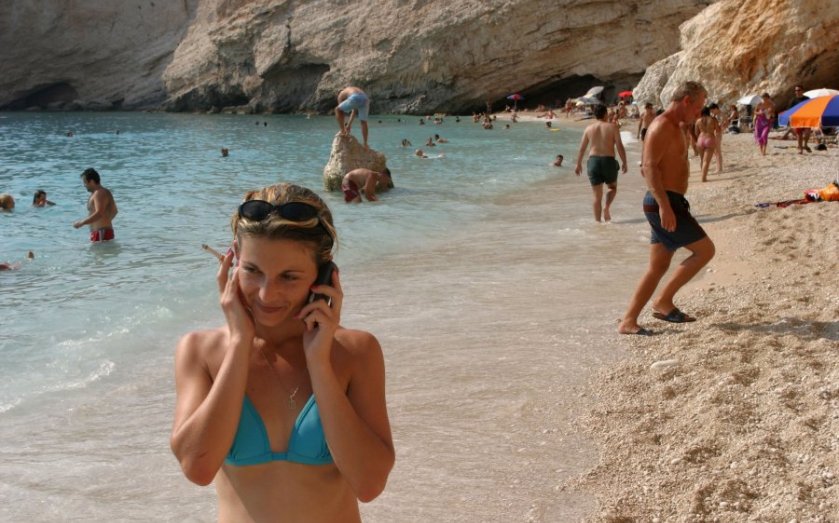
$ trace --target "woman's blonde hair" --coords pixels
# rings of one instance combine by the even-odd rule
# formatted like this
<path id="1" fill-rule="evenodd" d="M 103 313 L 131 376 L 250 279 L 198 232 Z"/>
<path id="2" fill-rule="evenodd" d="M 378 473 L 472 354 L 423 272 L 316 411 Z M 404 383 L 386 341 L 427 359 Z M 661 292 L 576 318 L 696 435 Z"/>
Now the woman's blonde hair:
<path id="1" fill-rule="evenodd" d="M 238 239 L 245 236 L 275 239 L 287 239 L 311 244 L 318 266 L 333 259 L 333 249 L 337 244 L 337 235 L 334 228 L 332 215 L 325 203 L 316 193 L 305 187 L 287 183 L 280 183 L 246 193 L 243 202 L 254 200 L 264 200 L 276 206 L 292 202 L 299 202 L 309 205 L 317 210 L 317 216 L 311 219 L 302 221 L 291 221 L 274 212 L 270 213 L 266 218 L 260 221 L 251 220 L 240 216 L 237 208 L 231 219 L 231 226 L 234 236 Z"/>

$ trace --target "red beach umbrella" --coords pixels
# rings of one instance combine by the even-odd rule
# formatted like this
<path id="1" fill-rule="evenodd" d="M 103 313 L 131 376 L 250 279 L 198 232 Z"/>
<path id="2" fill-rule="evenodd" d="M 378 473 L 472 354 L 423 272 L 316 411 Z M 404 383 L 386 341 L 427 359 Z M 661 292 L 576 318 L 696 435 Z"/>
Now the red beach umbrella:
<path id="1" fill-rule="evenodd" d="M 618 97 L 621 98 L 633 97 L 633 91 L 629 90 L 626 90 L 619 93 L 618 92 Z"/>

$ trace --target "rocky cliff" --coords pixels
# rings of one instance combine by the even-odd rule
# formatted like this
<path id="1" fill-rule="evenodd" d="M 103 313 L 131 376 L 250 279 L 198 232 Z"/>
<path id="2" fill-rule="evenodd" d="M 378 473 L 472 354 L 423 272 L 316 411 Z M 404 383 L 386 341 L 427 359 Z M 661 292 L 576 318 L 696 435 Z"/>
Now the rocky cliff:
<path id="1" fill-rule="evenodd" d="M 607 95 L 634 85 L 649 65 L 679 50 L 678 26 L 711 4 L 713 0 L 569 0 L 550 2 L 539 0 L 158 0 L 101 2 L 94 0 L 11 0 L 0 16 L 0 53 L 5 73 L 0 81 L 0 108 L 91 106 L 132 108 L 162 106 L 175 110 L 203 110 L 235 105 L 245 111 L 268 112 L 332 109 L 337 91 L 346 84 L 359 85 L 371 94 L 374 112 L 412 112 L 455 111 L 483 107 L 486 101 L 501 102 L 510 92 L 521 91 L 530 103 L 561 101 L 595 84 L 607 84 Z"/>
<path id="2" fill-rule="evenodd" d="M 6 0 L 0 10 L 0 61 L 2 68 L 0 79 L 0 109 L 21 109 L 36 107 L 55 109 L 107 109 L 153 107 L 165 100 L 167 95 L 162 76 L 172 59 L 174 50 L 182 40 L 195 15 L 198 0 L 117 1 L 85 0 Z"/>
<path id="3" fill-rule="evenodd" d="M 793 96 L 792 87 L 797 83 L 803 84 L 806 90 L 823 87 L 839 88 L 839 7 L 839 2 L 818 0 L 754 0 L 748 3 L 737 0 L 721 0 L 681 26 L 681 51 L 653 65 L 634 91 L 636 100 L 666 104 L 677 85 L 686 80 L 700 80 L 709 91 L 709 99 L 732 103 L 743 95 L 770 92 L 780 110 L 785 108 Z"/>

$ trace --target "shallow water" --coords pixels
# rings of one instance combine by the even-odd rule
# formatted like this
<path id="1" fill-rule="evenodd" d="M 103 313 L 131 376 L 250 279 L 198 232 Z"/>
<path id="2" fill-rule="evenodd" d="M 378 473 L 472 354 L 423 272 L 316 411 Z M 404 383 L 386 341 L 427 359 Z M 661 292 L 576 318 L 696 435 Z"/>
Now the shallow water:
<path id="1" fill-rule="evenodd" d="M 0 273 L 2 325 L 0 332 L 0 480 L 0 519 L 53 521 L 74 514 L 83 519 L 214 520 L 213 489 L 194 487 L 184 479 L 167 446 L 173 405 L 172 350 L 180 334 L 220 323 L 214 279 L 216 260 L 199 249 L 202 242 L 223 250 L 229 241 L 228 218 L 245 190 L 285 180 L 318 188 L 333 209 L 341 243 L 337 256 L 346 293 L 343 324 L 375 333 L 382 344 L 388 367 L 389 404 L 398 460 L 385 495 L 362 509 L 368 521 L 555 521 L 557 515 L 580 514 L 592 501 L 557 490 L 559 484 L 594 457 L 594 451 L 569 429 L 586 400 L 580 397 L 587 371 L 616 356 L 615 322 L 642 267 L 646 250 L 639 207 L 641 184 L 636 173 L 623 178 L 610 227 L 592 223 L 587 181 L 572 175 L 579 131 L 547 132 L 543 124 L 523 123 L 486 132 L 467 120 L 419 127 L 417 118 L 373 117 L 369 143 L 386 154 L 397 187 L 375 204 L 344 205 L 340 194 L 321 192 L 321 174 L 336 127 L 333 119 L 286 116 L 213 116 L 154 114 L 38 114 L 0 113 L 0 192 L 11 192 L 19 204 L 14 213 L 0 215 L 0 259 L 16 260 L 32 249 L 37 257 L 17 271 Z M 78 176 L 85 167 L 95 166 L 119 204 L 115 243 L 92 246 L 72 222 L 85 216 L 86 193 Z M 451 140 L 427 152 L 445 157 L 421 161 L 412 154 L 434 132 Z M 35 188 L 45 189 L 56 207 L 35 210 L 28 205 Z M 549 165 L 557 152 L 566 155 L 565 168 Z M 412 140 L 412 149 L 398 146 L 402 137 Z M 228 159 L 219 155 L 221 145 L 231 149 Z"/>

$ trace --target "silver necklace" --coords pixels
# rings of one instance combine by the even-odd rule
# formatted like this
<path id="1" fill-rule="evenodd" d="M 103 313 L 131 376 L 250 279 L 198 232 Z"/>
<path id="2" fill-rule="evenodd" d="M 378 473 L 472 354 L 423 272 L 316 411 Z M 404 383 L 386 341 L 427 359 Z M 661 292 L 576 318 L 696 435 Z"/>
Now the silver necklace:
<path id="1" fill-rule="evenodd" d="M 285 386 L 278 372 L 271 363 L 268 359 L 262 347 L 259 348 L 259 349 L 268 366 L 270 367 L 272 372 L 283 389 L 288 395 L 288 399 L 287 404 L 289 409 L 293 411 L 297 409 L 295 397 L 299 390 L 299 386 L 295 387 L 294 390 L 289 393 L 288 389 Z"/>

